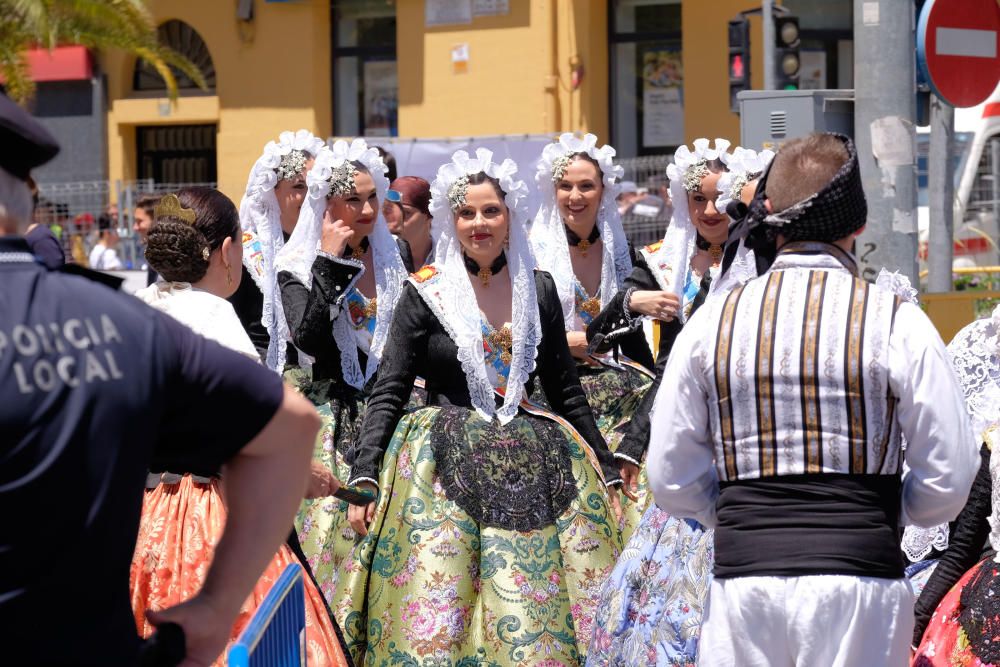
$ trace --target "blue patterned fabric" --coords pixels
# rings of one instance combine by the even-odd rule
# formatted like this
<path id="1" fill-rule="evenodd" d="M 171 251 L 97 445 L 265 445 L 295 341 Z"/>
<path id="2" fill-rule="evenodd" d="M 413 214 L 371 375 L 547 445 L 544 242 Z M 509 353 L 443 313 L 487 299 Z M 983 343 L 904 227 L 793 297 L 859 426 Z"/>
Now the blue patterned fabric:
<path id="1" fill-rule="evenodd" d="M 492 369 L 496 376 L 495 389 L 505 389 L 510 370 L 510 362 L 509 351 L 505 351 L 502 346 L 493 340 L 498 331 L 487 322 L 484 316 L 482 324 L 482 334 L 485 359 L 488 369 Z"/>
<path id="2" fill-rule="evenodd" d="M 578 279 L 574 279 L 575 309 L 577 315 L 585 327 L 590 325 L 596 315 L 589 312 L 585 309 L 584 304 L 592 299 Z M 599 307 L 600 302 L 600 290 L 599 288 L 593 298 Z M 598 306 L 598 313 L 600 309 Z"/>
<path id="3" fill-rule="evenodd" d="M 711 571 L 714 559 L 713 534 L 694 520 L 674 518 L 653 505 L 646 512 L 603 588 L 597 608 L 594 633 L 586 664 L 592 666 L 656 665 L 662 667 L 695 665 L 703 609 L 712 579 Z"/>

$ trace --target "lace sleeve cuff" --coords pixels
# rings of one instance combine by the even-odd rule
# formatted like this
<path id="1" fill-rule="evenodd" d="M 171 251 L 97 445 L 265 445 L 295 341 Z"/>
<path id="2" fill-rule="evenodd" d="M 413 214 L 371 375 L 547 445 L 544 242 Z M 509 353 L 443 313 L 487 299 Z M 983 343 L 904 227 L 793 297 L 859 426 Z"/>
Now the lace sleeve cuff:
<path id="1" fill-rule="evenodd" d="M 639 461 L 623 452 L 614 452 L 613 454 L 616 459 L 624 460 L 637 466 L 641 466 L 641 463 Z"/>
<path id="2" fill-rule="evenodd" d="M 348 483 L 349 486 L 355 486 L 362 482 L 366 482 L 370 483 L 376 487 L 377 490 L 379 487 L 377 480 L 364 476 L 359 476 L 351 479 Z"/>
<path id="3" fill-rule="evenodd" d="M 324 290 L 330 295 L 330 304 L 339 307 L 348 293 L 353 289 L 364 272 L 364 266 L 360 261 L 336 257 L 319 250 L 314 265 L 314 282 L 321 281 Z"/>

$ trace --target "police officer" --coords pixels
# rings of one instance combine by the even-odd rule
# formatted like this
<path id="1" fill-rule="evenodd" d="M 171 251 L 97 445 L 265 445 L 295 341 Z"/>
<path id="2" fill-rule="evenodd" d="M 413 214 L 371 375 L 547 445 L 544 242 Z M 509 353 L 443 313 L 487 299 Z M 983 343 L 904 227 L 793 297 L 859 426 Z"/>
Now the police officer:
<path id="1" fill-rule="evenodd" d="M 21 235 L 30 220 L 31 196 L 25 181 L 30 169 L 54 157 L 59 147 L 43 127 L 0 94 L 0 253 L 0 636 L 0 662 L 7 664 L 134 664 L 141 646 L 128 597 L 129 567 L 137 533 L 146 471 L 154 458 L 191 464 L 184 469 L 226 464 L 227 523 L 202 591 L 188 602 L 150 616 L 154 624 L 176 623 L 185 631 L 188 665 L 208 665 L 222 652 L 239 609 L 286 534 L 306 488 L 310 456 L 319 421 L 312 406 L 286 388 L 269 370 L 198 336 L 169 317 L 158 314 L 131 297 L 80 277 L 51 271 L 38 262 Z"/>

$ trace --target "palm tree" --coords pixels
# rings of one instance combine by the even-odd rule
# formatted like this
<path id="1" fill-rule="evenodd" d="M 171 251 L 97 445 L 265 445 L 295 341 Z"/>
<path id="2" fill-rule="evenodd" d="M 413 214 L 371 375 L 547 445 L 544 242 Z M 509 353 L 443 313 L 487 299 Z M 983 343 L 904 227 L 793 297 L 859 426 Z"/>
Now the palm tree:
<path id="1" fill-rule="evenodd" d="M 185 74 L 201 88 L 205 89 L 205 81 L 199 69 L 185 57 L 159 43 L 155 23 L 143 0 L 0 0 L 0 76 L 4 78 L 7 92 L 14 100 L 22 103 L 31 98 L 34 88 L 23 52 L 33 48 L 52 49 L 59 45 L 78 44 L 93 49 L 120 49 L 134 54 L 149 63 L 164 79 L 170 99 L 175 101 L 178 95 L 174 69 Z"/>

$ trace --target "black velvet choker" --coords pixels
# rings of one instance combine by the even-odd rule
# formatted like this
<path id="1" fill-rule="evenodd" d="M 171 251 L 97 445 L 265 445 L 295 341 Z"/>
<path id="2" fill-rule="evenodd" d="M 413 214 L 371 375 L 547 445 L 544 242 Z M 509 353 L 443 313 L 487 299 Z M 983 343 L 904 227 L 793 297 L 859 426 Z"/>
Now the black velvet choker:
<path id="1" fill-rule="evenodd" d="M 717 264 L 721 261 L 723 254 L 723 244 L 713 244 L 698 234 L 696 238 L 696 247 L 701 250 L 709 252 L 713 260 L 713 264 Z"/>
<path id="2" fill-rule="evenodd" d="M 349 258 L 356 260 L 360 260 L 367 251 L 370 246 L 368 237 L 366 235 L 362 240 L 359 246 L 352 248 L 348 245 L 342 254 L 342 258 Z"/>
<path id="3" fill-rule="evenodd" d="M 488 286 L 490 281 L 491 277 L 501 271 L 507 264 L 506 252 L 501 252 L 500 254 L 488 268 L 481 268 L 478 263 L 471 259 L 463 251 L 462 255 L 467 271 L 472 275 L 478 276 L 484 286 Z"/>
<path id="4" fill-rule="evenodd" d="M 601 237 L 596 222 L 588 238 L 583 239 L 576 233 L 566 225 L 564 223 L 564 228 L 568 244 L 573 247 L 577 247 L 580 249 L 582 256 L 586 257 L 590 246 Z"/>

